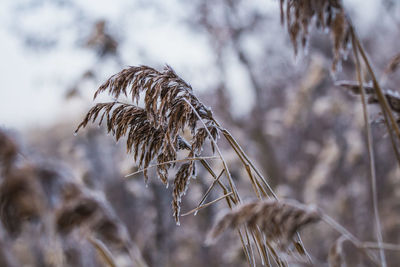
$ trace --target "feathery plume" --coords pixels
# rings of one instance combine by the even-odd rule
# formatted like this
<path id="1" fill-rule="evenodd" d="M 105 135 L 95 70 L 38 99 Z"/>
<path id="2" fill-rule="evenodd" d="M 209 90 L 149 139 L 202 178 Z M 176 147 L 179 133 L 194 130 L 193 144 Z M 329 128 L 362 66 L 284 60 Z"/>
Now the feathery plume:
<path id="1" fill-rule="evenodd" d="M 280 249 L 284 250 L 293 239 L 294 234 L 302 227 L 320 220 L 320 213 L 316 210 L 305 206 L 295 202 L 289 201 L 266 200 L 264 201 L 256 201 L 241 205 L 226 214 L 216 222 L 209 234 L 207 241 L 209 243 L 215 240 L 228 228 L 237 228 L 242 226 L 246 226 L 253 231 L 261 230 L 269 241 L 278 244 Z"/>
<path id="2" fill-rule="evenodd" d="M 296 55 L 297 55 L 299 39 L 303 48 L 307 46 L 311 28 L 314 21 L 317 27 L 322 29 L 331 33 L 332 43 L 332 48 L 334 56 L 332 64 L 332 71 L 335 72 L 342 58 L 345 58 L 350 46 L 350 27 L 340 0 L 321 0 L 317 1 L 309 0 L 280 0 L 280 11 L 282 24 L 286 21 L 287 29 Z"/>
<path id="3" fill-rule="evenodd" d="M 168 185 L 168 169 L 175 167 L 175 163 L 170 163 L 177 159 L 177 151 L 182 150 L 188 150 L 189 152 L 186 158 L 192 158 L 199 155 L 207 138 L 218 139 L 219 131 L 213 119 L 211 110 L 201 103 L 193 93 L 191 86 L 178 76 L 172 68 L 167 65 L 162 72 L 146 66 L 127 68 L 109 78 L 95 93 L 94 98 L 106 91 L 117 100 L 113 102 L 105 103 L 99 103 L 90 109 L 85 118 L 78 127 L 76 131 L 99 118 L 99 125 L 106 121 L 108 132 L 112 133 L 117 141 L 124 136 L 127 138 L 126 145 L 127 151 L 134 154 L 134 159 L 143 171 L 146 183 L 148 179 L 148 173 L 147 169 L 152 161 L 156 161 L 157 165 L 156 169 L 158 177 L 164 184 Z M 182 164 L 178 171 L 174 181 L 173 200 L 172 204 L 176 221 L 178 223 L 181 198 L 187 188 L 190 178 L 194 176 L 195 162 L 190 161 L 190 163 Z M 133 104 L 120 102 L 118 99 L 122 96 L 129 97 Z M 206 128 L 197 126 L 200 118 L 212 136 L 208 136 Z M 144 107 L 139 107 L 139 100 L 144 95 Z M 186 139 L 182 136 L 186 129 L 190 129 L 190 135 L 185 135 Z"/>

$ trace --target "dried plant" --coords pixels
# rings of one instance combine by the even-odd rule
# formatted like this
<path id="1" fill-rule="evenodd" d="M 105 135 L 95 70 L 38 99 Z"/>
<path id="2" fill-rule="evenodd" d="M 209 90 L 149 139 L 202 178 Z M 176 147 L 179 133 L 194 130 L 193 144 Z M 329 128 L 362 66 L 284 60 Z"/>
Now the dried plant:
<path id="1" fill-rule="evenodd" d="M 58 212 L 56 216 L 56 221 L 57 229 L 60 233 L 65 234 L 69 233 L 73 229 L 78 228 L 82 224 L 88 221 L 95 213 L 99 209 L 99 205 L 94 199 L 86 197 L 78 197 L 71 202 L 73 203 L 66 203 Z"/>
<path id="2" fill-rule="evenodd" d="M 395 72 L 399 67 L 400 65 L 400 53 L 396 55 L 390 60 L 390 61 L 384 71 L 384 74 L 387 75 L 388 75 Z"/>
<path id="3" fill-rule="evenodd" d="M 400 96 L 399 92 L 390 90 L 391 89 L 385 89 L 384 88 L 383 93 L 391 109 L 395 114 L 400 115 Z M 354 94 L 359 95 L 363 94 L 362 93 L 358 82 L 346 81 L 339 81 L 335 84 L 349 90 L 350 91 Z M 374 87 L 370 84 L 366 84 L 364 83 L 363 85 L 365 92 L 368 97 L 368 103 L 371 104 L 379 104 L 379 100 L 375 90 Z"/>
<path id="4" fill-rule="evenodd" d="M 233 210 L 224 215 L 221 219 L 216 222 L 211 231 L 208 238 L 208 242 L 214 241 L 218 237 L 228 228 L 239 228 L 242 226 L 247 226 L 253 231 L 261 230 L 269 241 L 278 243 L 278 247 L 282 250 L 286 249 L 287 245 L 293 241 L 294 234 L 303 227 L 320 220 L 320 214 L 316 209 L 310 208 L 293 201 L 284 201 L 268 200 L 266 201 L 256 201 L 240 205 Z"/>
<path id="5" fill-rule="evenodd" d="M 134 154 L 134 158 L 147 181 L 149 176 L 148 169 L 154 166 L 161 181 L 168 186 L 170 168 L 176 168 L 172 205 L 176 222 L 179 222 L 181 199 L 187 188 L 191 178 L 196 175 L 196 160 L 200 161 L 202 165 L 214 179 L 212 183 L 193 213 L 224 198 L 233 211 L 229 213 L 215 225 L 210 235 L 210 239 L 214 239 L 228 227 L 237 228 L 249 265 L 255 265 L 253 244 L 261 257 L 266 263 L 270 252 L 278 265 L 286 265 L 275 249 L 286 250 L 290 242 L 294 242 L 294 248 L 306 254 L 298 236 L 294 236 L 298 229 L 312 222 L 322 219 L 345 236 L 358 248 L 365 249 L 362 242 L 334 221 L 325 215 L 301 205 L 278 200 L 273 190 L 230 133 L 215 120 L 210 109 L 203 105 L 193 93 L 193 89 L 168 66 L 161 72 L 146 66 L 127 68 L 111 77 L 96 91 L 94 98 L 106 91 L 116 100 L 106 103 L 97 103 L 88 113 L 76 131 L 99 119 L 99 125 L 106 121 L 107 129 L 116 139 L 126 138 L 127 151 Z M 337 71 L 340 61 L 345 58 L 351 48 L 355 58 L 359 88 L 358 93 L 364 97 L 364 89 L 361 72 L 361 63 L 365 64 L 374 84 L 367 92 L 370 96 L 370 103 L 380 103 L 390 135 L 393 129 L 399 139 L 400 131 L 392 112 L 398 113 L 398 100 L 397 95 L 383 91 L 376 79 L 369 60 L 343 7 L 341 1 L 331 0 L 316 1 L 300 0 L 281 0 L 281 21 L 285 21 L 296 55 L 298 51 L 298 42 L 305 48 L 309 38 L 311 27 L 316 26 L 330 32 L 332 39 L 333 60 L 332 67 L 333 72 Z M 227 164 L 216 143 L 218 135 L 223 136 L 241 162 L 259 201 L 243 205 Z M 373 203 L 381 265 L 386 265 L 377 206 L 376 179 L 373 147 L 367 109 L 364 102 L 363 106 L 368 142 Z M 200 155 L 207 139 L 220 158 L 223 168 L 217 172 Z M 215 184 L 223 190 L 224 195 L 216 200 L 203 204 Z M 224 185 L 220 178 L 222 174 L 226 176 L 229 186 Z M 375 255 L 371 255 L 369 251 L 363 251 L 371 260 L 376 262 Z M 179 151 L 186 151 L 183 159 L 178 159 Z M 126 97 L 133 102 L 127 104 Z M 396 151 L 396 145 L 392 138 L 393 145 Z M 183 162 L 177 168 L 177 162 Z M 264 200 L 268 198 L 276 198 L 273 200 Z M 353 86 L 351 90 L 356 91 Z"/>
<path id="6" fill-rule="evenodd" d="M 0 233 L 0 246 L 6 241 L 8 248 L 4 253 L 4 263 L 7 257 L 16 261 L 1 266 L 36 266 L 38 262 L 45 266 L 66 266 L 71 264 L 75 266 L 85 266 L 90 262 L 97 262 L 96 266 L 117 266 L 112 258 L 112 253 L 107 259 L 108 247 L 112 247 L 112 252 L 120 255 L 124 255 L 138 266 L 147 266 L 142 259 L 139 251 L 126 233 L 127 231 L 114 215 L 112 210 L 104 199 L 98 199 L 93 197 L 88 190 L 68 177 L 63 176 L 58 169 L 53 168 L 49 165 L 23 161 L 15 165 L 14 159 L 19 152 L 18 147 L 5 132 L 0 131 L 0 142 L 6 145 L 0 147 L 0 164 L 8 171 L 1 173 L 0 192 L 0 211 L 1 229 L 6 231 Z M 75 247 L 73 260 L 70 256 L 72 243 Z"/>
<path id="7" fill-rule="evenodd" d="M 28 167 L 26 168 L 16 170 L 6 176 L 0 187 L 0 217 L 6 230 L 12 235 L 18 235 L 21 231 L 22 226 L 25 222 L 38 221 L 43 214 L 44 206 L 43 193 L 39 184 L 38 183 L 34 169 Z"/>
<path id="8" fill-rule="evenodd" d="M 331 32 L 334 58 L 333 60 L 332 69 L 335 72 L 342 57 L 346 57 L 351 42 L 350 37 L 350 28 L 343 8 L 340 0 L 322 0 L 318 1 L 306 0 L 280 0 L 281 23 L 284 23 L 285 19 L 288 31 L 296 55 L 298 52 L 298 42 L 299 38 L 303 47 L 307 45 L 310 33 L 310 29 L 313 25 L 311 24 L 315 23 L 317 27 Z"/>
<path id="9" fill-rule="evenodd" d="M 146 66 L 126 68 L 109 79 L 95 92 L 94 99 L 99 94 L 107 90 L 117 101 L 96 104 L 88 113 L 86 117 L 78 127 L 77 131 L 82 127 L 86 126 L 90 121 L 94 122 L 101 113 L 99 124 L 106 118 L 108 131 L 112 133 L 117 141 L 124 135 L 127 139 L 126 143 L 127 151 L 134 153 L 134 159 L 142 169 L 147 183 L 148 175 L 147 169 L 152 161 L 156 161 L 156 166 L 158 177 L 164 184 L 168 185 L 168 170 L 176 166 L 177 154 L 180 150 L 189 150 L 186 159 L 190 159 L 200 155 L 204 143 L 208 136 L 207 131 L 211 133 L 212 138 L 216 140 L 219 134 L 210 109 L 203 105 L 192 92 L 192 88 L 175 73 L 172 68 L 168 66 L 161 72 Z M 173 201 L 174 218 L 179 222 L 179 217 L 181 197 L 185 193 L 191 177 L 195 176 L 195 162 L 191 159 L 190 162 L 180 165 L 174 180 Z M 118 100 L 121 95 L 128 97 L 128 93 L 132 101 L 136 105 L 124 103 Z M 138 106 L 141 96 L 144 92 L 144 109 Z M 187 127 L 190 131 L 190 135 L 183 136 Z M 200 119 L 202 124 L 198 126 Z"/>
<path id="10" fill-rule="evenodd" d="M 161 72 L 145 66 L 128 68 L 113 76 L 97 90 L 94 97 L 107 90 L 116 100 L 112 102 L 96 104 L 88 113 L 76 131 L 99 118 L 99 125 L 106 120 L 108 132 L 112 133 L 117 141 L 125 135 L 127 151 L 132 152 L 147 181 L 148 177 L 147 169 L 153 166 L 157 168 L 157 175 L 162 182 L 168 185 L 168 171 L 179 162 L 183 162 L 177 170 L 174 180 L 173 199 L 172 203 L 175 220 L 179 223 L 180 206 L 181 198 L 187 189 L 191 177 L 195 176 L 196 165 L 195 160 L 199 160 L 214 179 L 212 184 L 202 198 L 197 208 L 185 215 L 195 212 L 224 198 L 233 211 L 220 220 L 212 230 L 209 240 L 214 239 L 228 227 L 237 228 L 249 264 L 254 265 L 254 250 L 250 244 L 253 243 L 263 261 L 267 263 L 270 253 L 277 264 L 287 266 L 286 260 L 280 257 L 280 251 L 292 256 L 296 250 L 303 256 L 307 254 L 298 235 L 294 235 L 301 227 L 322 219 L 335 229 L 346 236 L 356 247 L 363 249 L 362 242 L 326 215 L 297 203 L 286 201 L 279 201 L 265 179 L 230 133 L 219 125 L 212 115 L 211 111 L 202 104 L 193 93 L 192 88 L 185 82 L 168 66 Z M 215 142 L 220 133 L 224 137 L 242 163 L 259 201 L 242 205 L 240 197 L 223 156 Z M 204 158 L 198 157 L 208 137 L 212 148 L 217 151 L 223 166 L 222 170 L 218 172 L 214 171 Z M 225 194 L 221 197 L 204 205 L 205 200 L 215 185 L 219 185 Z M 123 96 L 130 97 L 134 104 L 125 103 L 118 99 Z M 178 151 L 187 151 L 186 157 L 178 160 L 177 156 Z M 224 173 L 230 186 L 226 186 L 220 180 Z M 144 95 L 144 107 L 138 106 L 143 93 Z M 366 255 L 374 260 L 367 250 Z M 156 165 L 150 165 L 151 161 L 156 161 Z M 272 197 L 276 200 L 263 200 Z M 294 245 L 289 249 L 290 241 Z"/>
<path id="11" fill-rule="evenodd" d="M 297 54 L 297 39 L 299 34 L 302 38 L 303 48 L 309 35 L 308 28 L 311 20 L 315 15 L 317 26 L 321 26 L 331 33 L 333 41 L 333 48 L 334 56 L 332 70 L 336 72 L 336 65 L 351 47 L 352 49 L 356 70 L 359 93 L 361 96 L 368 148 L 368 153 L 370 164 L 370 180 L 372 191 L 372 199 L 375 223 L 377 228 L 377 239 L 380 244 L 383 244 L 383 239 L 378 207 L 376 174 L 374 152 L 372 134 L 367 106 L 365 101 L 366 93 L 364 86 L 362 63 L 366 66 L 367 73 L 371 76 L 374 97 L 370 97 L 370 102 L 379 103 L 390 138 L 398 162 L 400 165 L 400 154 L 398 150 L 398 141 L 400 141 L 400 129 L 393 111 L 397 108 L 396 104 L 390 103 L 389 100 L 394 99 L 394 93 L 389 97 L 385 93 L 378 81 L 365 51 L 357 35 L 354 27 L 348 18 L 340 1 L 310 1 L 306 0 L 294 1 L 287 0 L 286 3 L 286 16 L 287 26 L 295 52 Z M 380 248 L 380 258 L 382 266 L 386 266 L 386 262 L 384 250 Z M 281 0 L 281 20 L 284 21 L 284 11 L 283 6 L 285 1 Z M 395 69 L 397 64 L 395 58 L 392 65 L 389 69 Z"/>
<path id="12" fill-rule="evenodd" d="M 335 73 L 338 64 L 343 57 L 347 58 L 347 53 L 351 48 L 355 59 L 357 74 L 360 79 L 362 73 L 361 64 L 364 63 L 368 73 L 371 77 L 372 83 L 376 96 L 376 100 L 382 109 L 386 124 L 391 137 L 394 150 L 397 150 L 397 146 L 394 141 L 392 129 L 400 140 L 400 129 L 396 122 L 388 102 L 372 68 L 371 64 L 351 22 L 346 13 L 342 5 L 342 1 L 338 0 L 331 1 L 331 0 L 316 1 L 302 0 L 298 1 L 286 0 L 280 0 L 281 18 L 282 23 L 286 20 L 288 31 L 292 41 L 293 47 L 296 54 L 298 49 L 298 38 L 300 35 L 304 47 L 309 37 L 311 22 L 315 21 L 316 25 L 331 33 L 332 37 L 334 58 L 332 68 Z M 398 64 L 398 58 L 396 55 L 390 63 L 387 69 L 391 71 L 396 69 Z M 364 83 L 359 79 L 359 88 Z M 400 165 L 400 158 L 398 155 L 399 163 Z M 395 153 L 400 154 L 396 151 Z"/>
<path id="13" fill-rule="evenodd" d="M 99 118 L 99 124 L 106 120 L 108 132 L 112 133 L 117 141 L 125 135 L 126 139 L 127 151 L 134 153 L 134 157 L 143 173 L 147 182 L 148 176 L 147 169 L 152 166 L 156 166 L 158 178 L 168 186 L 168 172 L 170 168 L 174 168 L 177 162 L 186 161 L 177 168 L 174 183 L 172 207 L 175 220 L 179 223 L 180 206 L 181 198 L 186 191 L 191 178 L 196 174 L 196 160 L 200 161 L 207 171 L 212 175 L 215 180 L 203 197 L 195 211 L 207 206 L 211 203 L 203 204 L 214 185 L 219 185 L 224 192 L 224 196 L 216 200 L 226 199 L 228 206 L 233 207 L 241 202 L 239 195 L 225 160 L 216 143 L 218 136 L 222 134 L 234 150 L 247 172 L 256 194 L 259 198 L 270 197 L 276 197 L 265 179 L 248 158 L 245 153 L 228 131 L 222 128 L 213 117 L 210 109 L 203 105 L 193 93 L 192 88 L 184 81 L 167 65 L 162 73 L 150 67 L 142 66 L 125 69 L 108 79 L 96 92 L 94 98 L 106 90 L 116 99 L 112 102 L 96 104 L 88 113 L 76 131 Z M 217 151 L 223 165 L 223 171 L 215 172 L 204 158 L 199 157 L 207 139 L 213 151 Z M 257 237 L 258 233 L 249 232 L 258 247 L 266 247 L 270 240 L 263 241 Z M 177 153 L 182 150 L 187 151 L 185 158 L 177 160 Z M 229 187 L 225 186 L 219 179 L 223 173 L 227 178 Z M 134 104 L 125 103 L 119 100 L 122 96 L 130 98 Z M 252 249 L 246 249 L 248 261 L 254 258 Z M 140 99 L 144 93 L 144 107 L 139 107 Z M 266 262 L 267 258 L 266 253 L 260 253 Z M 243 242 L 244 238 L 243 233 L 239 233 Z M 155 161 L 156 165 L 150 165 L 151 161 Z M 218 177 L 215 173 L 221 173 Z M 280 261 L 278 256 L 275 260 Z"/>
<path id="14" fill-rule="evenodd" d="M 348 239 L 344 236 L 339 237 L 330 249 L 328 256 L 328 260 L 329 264 L 330 267 L 344 267 L 346 266 L 344 256 L 343 247 L 343 243 Z"/>

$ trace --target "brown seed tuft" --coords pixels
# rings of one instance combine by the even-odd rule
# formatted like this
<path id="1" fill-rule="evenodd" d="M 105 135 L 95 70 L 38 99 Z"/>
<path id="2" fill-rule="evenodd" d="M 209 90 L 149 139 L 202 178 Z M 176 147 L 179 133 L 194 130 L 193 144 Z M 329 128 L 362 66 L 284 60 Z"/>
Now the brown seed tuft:
<path id="1" fill-rule="evenodd" d="M 34 171 L 32 168 L 27 167 L 23 169 L 13 170 L 13 172 L 8 174 L 7 176 L 0 186 L 0 218 L 6 230 L 12 235 L 18 235 L 24 222 L 33 221 L 37 221 L 41 216 L 44 210 L 44 204 L 43 193 Z"/>
<path id="2" fill-rule="evenodd" d="M 306 47 L 308 42 L 310 29 L 314 20 L 317 27 L 331 32 L 334 57 L 331 70 L 336 71 L 341 59 L 345 56 L 350 45 L 350 27 L 342 6 L 341 1 L 323 0 L 316 1 L 308 0 L 280 0 L 280 6 L 281 22 L 284 23 L 285 19 L 288 32 L 296 55 L 298 52 L 298 43 L 300 42 L 303 48 Z"/>
<path id="3" fill-rule="evenodd" d="M 389 63 L 384 72 L 387 75 L 394 72 L 399 68 L 400 64 L 400 53 L 399 53 L 391 59 Z"/>
<path id="4" fill-rule="evenodd" d="M 270 242 L 274 242 L 278 244 L 280 249 L 284 249 L 292 240 L 295 233 L 302 227 L 314 222 L 320 221 L 320 214 L 315 210 L 295 202 L 270 200 L 265 201 L 256 201 L 241 205 L 225 215 L 216 223 L 209 234 L 207 242 L 211 242 L 216 239 L 228 228 L 238 228 L 242 226 L 246 226 L 253 231 L 257 231 L 258 227 L 262 231 Z"/>
<path id="5" fill-rule="evenodd" d="M 156 170 L 159 178 L 164 184 L 168 184 L 168 170 L 176 166 L 172 161 L 177 160 L 177 152 L 182 149 L 189 150 L 187 158 L 191 158 L 199 156 L 206 140 L 211 138 L 216 140 L 219 135 L 219 131 L 212 116 L 212 112 L 205 106 L 198 99 L 193 93 L 192 87 L 179 77 L 171 67 L 166 66 L 162 72 L 146 66 L 127 68 L 109 78 L 95 93 L 94 98 L 106 91 L 117 100 L 109 103 L 99 103 L 92 107 L 78 127 L 76 131 L 99 118 L 99 124 L 106 120 L 108 132 L 112 133 L 117 141 L 125 135 L 127 151 L 134 154 L 134 158 L 140 168 L 144 169 L 145 182 L 149 179 L 147 169 L 152 161 L 156 161 L 157 165 Z M 189 182 L 190 177 L 194 175 L 195 161 L 187 164 L 183 164 L 178 171 L 174 181 L 173 205 L 174 217 L 178 223 L 181 198 Z M 123 95 L 131 98 L 133 104 L 120 102 L 118 98 Z M 144 106 L 140 107 L 138 103 L 144 93 Z M 190 135 L 182 136 L 186 129 L 190 129 Z M 206 126 L 211 134 L 210 138 L 205 128 L 197 125 Z M 211 146 L 214 151 L 214 145 L 211 141 Z"/>
<path id="6" fill-rule="evenodd" d="M 174 213 L 173 214 L 177 223 L 179 221 L 180 205 L 181 201 L 181 197 L 185 194 L 190 181 L 190 177 L 195 176 L 195 165 L 193 161 L 190 161 L 192 162 L 182 164 L 177 173 L 174 181 L 173 200 L 173 209 Z"/>
<path id="7" fill-rule="evenodd" d="M 89 220 L 94 213 L 99 209 L 99 204 L 92 198 L 85 197 L 77 199 L 71 203 L 66 203 L 58 212 L 56 220 L 57 230 L 62 233 L 66 234 L 83 223 Z"/>

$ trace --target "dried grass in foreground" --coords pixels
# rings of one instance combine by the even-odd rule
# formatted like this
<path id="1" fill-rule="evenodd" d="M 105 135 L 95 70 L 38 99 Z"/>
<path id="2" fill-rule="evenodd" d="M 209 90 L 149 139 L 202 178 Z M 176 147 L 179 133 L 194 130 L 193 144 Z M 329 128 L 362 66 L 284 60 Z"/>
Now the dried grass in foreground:
<path id="1" fill-rule="evenodd" d="M 125 226 L 120 222 L 110 204 L 107 200 L 98 197 L 86 187 L 76 181 L 73 177 L 64 174 L 62 169 L 56 168 L 49 163 L 33 163 L 32 159 L 17 157 L 21 153 L 19 147 L 9 135 L 0 129 L 0 219 L 1 223 L 0 232 L 0 267 L 25 266 L 116 266 L 114 256 L 127 261 L 129 265 L 125 264 L 119 266 L 147 266 L 142 257 L 135 243 L 130 239 Z"/>
<path id="2" fill-rule="evenodd" d="M 286 250 L 287 246 L 293 241 L 294 234 L 303 227 L 318 221 L 321 219 L 320 213 L 316 209 L 305 206 L 293 201 L 264 200 L 266 201 L 255 201 L 241 205 L 226 214 L 218 220 L 211 230 L 207 239 L 207 243 L 213 242 L 228 228 L 239 228 L 246 225 L 252 231 L 256 231 L 260 230 L 265 234 L 265 238 L 276 244 L 276 247 L 282 250 Z"/>
<path id="3" fill-rule="evenodd" d="M 302 44 L 305 48 L 309 34 L 309 24 L 314 21 L 318 27 L 321 27 L 331 34 L 334 58 L 333 57 L 332 71 L 336 72 L 338 63 L 340 63 L 341 59 L 347 57 L 347 52 L 351 50 L 353 54 L 356 67 L 358 90 L 361 97 L 366 133 L 366 137 L 368 144 L 368 154 L 370 162 L 370 180 L 372 191 L 372 200 L 375 223 L 377 230 L 376 232 L 377 240 L 381 245 L 383 243 L 382 230 L 379 214 L 377 193 L 375 163 L 372 133 L 369 118 L 368 108 L 365 101 L 366 97 L 366 92 L 363 79 L 368 74 L 371 78 L 373 93 L 374 96 L 369 99 L 374 99 L 375 103 L 379 103 L 390 138 L 395 155 L 400 166 L 400 155 L 398 145 L 400 138 L 400 128 L 395 115 L 397 106 L 390 102 L 394 97 L 394 95 L 389 95 L 382 89 L 365 50 L 348 15 L 346 14 L 341 0 L 323 0 L 319 1 L 299 0 L 280 0 L 281 18 L 282 24 L 285 19 L 285 10 L 286 14 L 287 29 L 291 38 L 295 54 L 297 54 L 298 35 L 302 38 Z M 386 75 L 397 68 L 398 64 L 398 59 L 396 56 L 389 65 L 385 73 Z M 380 259 L 382 266 L 386 266 L 386 258 L 383 248 L 380 251 Z M 284 10 L 284 3 L 286 3 L 286 7 Z M 365 74 L 363 64 L 366 68 Z"/>
<path id="4" fill-rule="evenodd" d="M 78 128 L 86 126 L 90 120 L 94 122 L 101 112 L 100 125 L 105 115 L 107 121 L 108 131 L 113 133 L 117 140 L 123 135 L 127 136 L 127 151 L 135 153 L 135 157 L 147 180 L 147 169 L 155 159 L 159 178 L 168 185 L 168 170 L 175 167 L 177 161 L 177 150 L 187 150 L 186 162 L 181 164 L 174 179 L 173 206 L 175 220 L 179 222 L 181 198 L 186 191 L 191 177 L 195 177 L 196 161 L 190 158 L 198 158 L 206 140 L 217 152 L 223 165 L 223 170 L 214 171 L 204 158 L 199 160 L 215 180 L 207 191 L 195 210 L 205 207 L 204 202 L 213 187 L 217 185 L 222 188 L 227 204 L 231 209 L 241 204 L 241 199 L 224 158 L 216 143 L 216 139 L 220 135 L 224 137 L 241 161 L 258 199 L 278 198 L 261 173 L 254 165 L 230 133 L 213 118 L 211 111 L 202 104 L 194 95 L 191 87 L 176 75 L 170 67 L 166 67 L 162 73 L 148 67 L 143 66 L 125 69 L 111 78 L 99 88 L 95 95 L 107 90 L 116 100 L 115 102 L 96 104 Z M 397 144 L 400 139 L 400 129 L 395 115 L 398 111 L 397 95 L 385 93 L 380 86 L 366 53 L 340 0 L 323 0 L 319 1 L 297 0 L 280 0 L 281 22 L 285 22 L 296 54 L 300 42 L 304 49 L 307 45 L 311 27 L 313 24 L 331 34 L 333 55 L 332 72 L 335 73 L 340 67 L 341 60 L 346 59 L 349 51 L 353 52 L 357 70 L 359 94 L 362 95 L 365 124 L 367 134 L 374 215 L 377 229 L 377 239 L 381 265 L 386 266 L 380 222 L 376 189 L 376 178 L 373 145 L 362 77 L 364 77 L 361 64 L 364 64 L 373 84 L 370 102 L 379 103 L 392 143 L 393 148 L 400 165 L 400 157 Z M 245 223 L 238 231 L 249 265 L 255 266 L 254 251 L 257 251 L 263 261 L 268 263 L 270 254 L 278 266 L 287 265 L 276 252 L 273 245 L 275 236 L 268 229 Z M 372 262 L 377 263 L 375 255 L 365 249 L 359 240 L 333 220 L 324 215 L 324 220 L 348 238 L 370 258 Z M 122 95 L 129 96 L 136 105 L 124 103 L 117 99 Z M 140 93 L 145 94 L 143 109 L 138 106 Z M 292 241 L 297 244 L 304 248 L 298 235 L 296 240 Z M 287 235 L 278 241 L 284 244 L 289 240 Z M 189 129 L 192 135 L 183 137 L 185 129 Z M 227 187 L 221 180 L 222 173 L 226 177 Z M 262 239 L 263 231 L 268 232 L 267 239 Z M 397 67 L 397 60 L 395 59 L 392 69 Z"/>
<path id="5" fill-rule="evenodd" d="M 169 182 L 169 169 L 174 168 L 176 172 L 173 182 L 174 186 L 172 200 L 173 213 L 175 220 L 179 224 L 181 200 L 187 189 L 191 178 L 195 176 L 198 161 L 213 178 L 213 182 L 198 204 L 196 211 L 210 204 L 203 204 L 211 191 L 217 186 L 222 190 L 223 196 L 217 200 L 225 199 L 230 209 L 241 203 L 241 198 L 232 177 L 227 163 L 216 142 L 221 134 L 235 152 L 247 173 L 255 194 L 259 199 L 276 197 L 274 192 L 260 172 L 250 160 L 231 134 L 214 119 L 211 110 L 201 103 L 194 94 L 192 88 L 175 73 L 168 65 L 161 72 L 146 66 L 127 68 L 116 74 L 106 81 L 96 92 L 94 98 L 106 90 L 116 101 L 105 103 L 98 103 L 91 109 L 78 127 L 76 131 L 99 118 L 99 125 L 106 121 L 108 131 L 118 140 L 125 136 L 127 152 L 133 152 L 135 160 L 143 172 L 146 182 L 148 178 L 148 170 L 151 166 L 156 168 L 158 178 L 167 186 Z M 246 227 L 238 231 L 249 265 L 254 265 L 255 252 L 257 251 L 263 261 L 267 262 L 269 252 L 277 263 L 281 261 L 269 240 L 261 239 L 261 231 L 252 231 Z M 208 157 L 201 157 L 201 152 L 208 145 L 213 152 L 217 153 L 223 167 L 219 170 L 214 170 L 207 161 Z M 119 100 L 124 97 L 130 99 L 133 103 L 127 103 Z M 304 250 L 301 241 L 298 235 L 296 242 Z M 183 159 L 178 159 L 178 152 L 184 152 Z M 140 106 L 140 100 L 144 98 L 144 104 Z M 150 165 L 154 160 L 156 164 Z"/>
<path id="6" fill-rule="evenodd" d="M 321 219 L 347 238 L 373 262 L 377 262 L 375 255 L 358 239 L 328 216 L 295 202 L 279 201 L 264 177 L 251 161 L 232 135 L 215 120 L 210 109 L 203 105 L 193 93 L 193 89 L 168 66 L 161 72 L 146 66 L 127 68 L 113 76 L 96 91 L 95 96 L 106 90 L 116 99 L 112 102 L 96 104 L 88 113 L 76 131 L 99 118 L 99 124 L 106 120 L 108 131 L 118 140 L 126 136 L 127 152 L 133 152 L 136 161 L 144 173 L 147 182 L 148 176 L 147 169 L 155 166 L 159 179 L 168 186 L 169 181 L 168 170 L 175 167 L 176 174 L 173 180 L 174 185 L 172 206 L 175 219 L 179 223 L 181 197 L 186 191 L 191 178 L 195 176 L 196 161 L 200 162 L 214 180 L 194 211 L 197 211 L 223 198 L 229 207 L 234 210 L 218 223 L 212 232 L 210 241 L 228 227 L 235 228 L 239 235 L 246 258 L 250 266 L 258 265 L 255 259 L 256 252 L 260 256 L 261 262 L 281 266 L 288 266 L 288 256 L 293 258 L 299 254 L 303 257 L 308 255 L 297 232 L 302 227 Z M 260 202 L 255 202 L 241 206 L 242 202 L 239 192 L 231 176 L 228 165 L 216 142 L 218 135 L 222 135 L 234 151 L 241 162 L 256 195 Z M 201 153 L 207 141 L 211 148 L 216 151 L 223 167 L 215 171 L 207 161 L 208 157 L 201 157 Z M 223 196 L 206 204 L 203 203 L 216 185 L 222 189 Z M 119 100 L 121 96 L 130 97 L 133 103 L 126 103 Z M 179 151 L 186 153 L 183 159 L 177 159 Z M 385 249 L 380 241 L 373 249 Z M 144 107 L 139 107 L 139 101 L 144 95 Z M 385 245 L 398 249 L 397 245 L 387 244 Z M 155 160 L 155 165 L 149 165 Z M 289 246 L 291 241 L 294 246 Z"/>
<path id="7" fill-rule="evenodd" d="M 280 0 L 280 4 L 281 20 L 282 24 L 286 21 L 287 29 L 296 55 L 298 52 L 298 47 L 299 39 L 303 48 L 307 46 L 310 33 L 309 30 L 314 22 L 318 27 L 331 33 L 333 56 L 332 69 L 335 73 L 342 58 L 347 56 L 351 41 L 350 36 L 350 30 L 344 10 L 340 0 L 321 0 L 317 1 L 301 0 Z"/>

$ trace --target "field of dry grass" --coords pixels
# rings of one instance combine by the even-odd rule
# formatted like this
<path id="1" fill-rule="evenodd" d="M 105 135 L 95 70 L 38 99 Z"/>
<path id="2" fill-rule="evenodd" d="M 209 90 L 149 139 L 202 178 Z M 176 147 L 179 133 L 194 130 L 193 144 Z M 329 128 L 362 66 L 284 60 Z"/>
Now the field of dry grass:
<path id="1" fill-rule="evenodd" d="M 296 70 L 288 68 L 285 62 L 274 70 L 265 70 L 265 58 L 255 60 L 244 46 L 244 38 L 259 36 L 259 29 L 265 29 L 268 19 L 250 10 L 242 23 L 245 1 L 222 1 L 225 13 L 222 22 L 215 20 L 215 8 L 213 1 L 195 1 L 196 15 L 192 17 L 195 29 L 206 32 L 215 49 L 216 67 L 223 75 L 228 69 L 225 52 L 236 57 L 249 81 L 250 89 L 257 99 L 248 113 L 238 116 L 228 90 L 229 82 L 222 77 L 214 90 L 199 93 L 170 66 L 159 68 L 142 65 L 124 68 L 102 83 L 94 93 L 94 102 L 86 114 L 75 114 L 82 122 L 61 122 L 47 129 L 35 130 L 22 134 L 0 128 L 0 266 L 307 266 L 395 266 L 400 260 L 400 145 L 400 95 L 397 90 L 400 61 L 399 51 L 385 60 L 368 53 L 378 40 L 361 40 L 348 12 L 340 1 L 280 0 L 281 31 L 286 31 L 294 56 L 309 51 L 303 58 L 304 66 Z M 95 28 L 104 38 L 100 39 L 101 57 L 108 53 L 117 56 L 117 43 L 108 35 L 104 35 L 104 22 L 99 22 Z M 78 87 L 67 94 L 67 101 L 79 94 Z M 87 45 L 98 42 L 91 37 Z"/>

